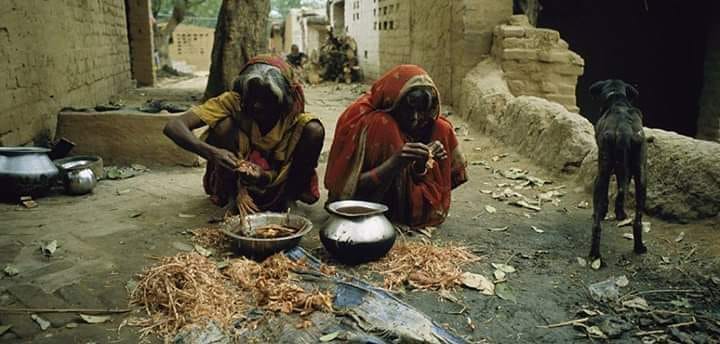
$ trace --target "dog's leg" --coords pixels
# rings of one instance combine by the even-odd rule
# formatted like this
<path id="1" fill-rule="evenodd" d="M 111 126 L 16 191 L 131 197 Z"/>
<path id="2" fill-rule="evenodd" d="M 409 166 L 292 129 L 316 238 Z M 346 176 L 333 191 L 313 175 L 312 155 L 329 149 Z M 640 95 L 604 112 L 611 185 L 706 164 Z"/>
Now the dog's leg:
<path id="1" fill-rule="evenodd" d="M 629 182 L 628 170 L 627 166 L 619 165 L 615 167 L 615 174 L 617 181 L 618 190 L 617 191 L 617 195 L 615 201 L 615 210 L 616 220 L 621 221 L 626 219 L 627 215 L 625 211 L 625 202 L 626 194 Z"/>
<path id="2" fill-rule="evenodd" d="M 591 250 L 589 255 L 591 259 L 596 259 L 600 258 L 601 223 L 607 214 L 608 208 L 608 193 L 609 181 L 611 173 L 610 165 L 607 161 L 607 156 L 601 152 L 600 153 L 598 164 L 599 163 L 598 174 L 595 180 L 593 194 L 593 214 L 592 237 Z"/>
<path id="3" fill-rule="evenodd" d="M 647 252 L 647 249 L 642 240 L 643 229 L 642 222 L 642 216 L 645 209 L 646 197 L 646 147 L 644 143 L 640 148 L 638 154 L 635 155 L 633 162 L 633 177 L 635 184 L 635 196 L 636 200 L 635 215 L 633 226 L 634 248 L 634 252 L 638 254 L 642 254 Z"/>

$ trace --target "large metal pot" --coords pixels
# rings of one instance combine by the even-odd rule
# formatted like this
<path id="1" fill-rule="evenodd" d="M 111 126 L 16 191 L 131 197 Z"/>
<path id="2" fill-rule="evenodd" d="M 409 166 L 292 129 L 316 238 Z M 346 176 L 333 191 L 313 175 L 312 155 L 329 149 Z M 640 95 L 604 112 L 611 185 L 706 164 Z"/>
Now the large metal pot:
<path id="1" fill-rule="evenodd" d="M 385 255 L 392 247 L 396 238 L 394 226 L 383 214 L 388 210 L 387 206 L 381 204 L 362 201 L 346 200 L 331 203 L 327 205 L 327 209 L 331 216 L 320 233 L 321 240 L 326 249 L 335 257 L 342 262 L 350 264 L 356 264 L 377 259 Z"/>
<path id="2" fill-rule="evenodd" d="M 26 195 L 36 196 L 47 192 L 57 179 L 58 173 L 58 169 L 48 157 L 49 149 L 38 147 L 0 147 L 0 196 L 14 198 Z"/>

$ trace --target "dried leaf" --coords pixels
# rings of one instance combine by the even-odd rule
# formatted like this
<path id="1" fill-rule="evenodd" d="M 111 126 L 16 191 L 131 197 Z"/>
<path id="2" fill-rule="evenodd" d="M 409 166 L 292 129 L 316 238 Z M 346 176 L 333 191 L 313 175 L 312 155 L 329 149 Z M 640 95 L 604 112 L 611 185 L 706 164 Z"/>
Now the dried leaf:
<path id="1" fill-rule="evenodd" d="M 600 312 L 594 310 L 584 309 L 583 309 L 578 312 L 578 313 L 586 316 L 595 316 L 601 314 Z"/>
<path id="2" fill-rule="evenodd" d="M 13 265 L 9 264 L 3 270 L 6 275 L 10 277 L 17 275 L 19 272 L 18 268 Z"/>
<path id="3" fill-rule="evenodd" d="M 492 191 L 490 190 L 480 190 L 481 193 L 486 194 L 492 194 Z"/>
<path id="4" fill-rule="evenodd" d="M 121 195 L 126 194 L 130 192 L 130 189 L 124 189 L 122 190 L 116 190 L 116 195 Z"/>
<path id="5" fill-rule="evenodd" d="M 671 261 L 669 257 L 663 256 L 661 257 L 662 263 L 666 264 L 670 264 Z"/>
<path id="6" fill-rule="evenodd" d="M 69 329 L 73 329 L 78 327 L 79 326 L 78 323 L 72 322 L 69 323 L 64 326 Z"/>
<path id="7" fill-rule="evenodd" d="M 57 249 L 58 245 L 57 240 L 53 240 L 51 241 L 44 241 L 41 245 L 40 249 L 43 255 L 47 256 L 48 257 L 52 256 Z"/>
<path id="8" fill-rule="evenodd" d="M 584 258 L 580 257 L 578 257 L 576 258 L 578 263 L 581 267 L 585 267 L 587 266 L 587 262 Z"/>
<path id="9" fill-rule="evenodd" d="M 496 208 L 493 207 L 489 205 L 487 205 L 486 204 L 485 209 L 488 213 L 493 214 L 497 212 Z"/>
<path id="10" fill-rule="evenodd" d="M 459 301 L 450 291 L 446 289 L 442 289 L 439 293 L 440 297 L 452 302 L 458 303 Z"/>
<path id="11" fill-rule="evenodd" d="M 494 232 L 502 232 L 507 230 L 510 228 L 507 226 L 503 227 L 488 228 L 489 231 Z"/>
<path id="12" fill-rule="evenodd" d="M 173 242 L 172 245 L 174 248 L 180 251 L 188 252 L 192 252 L 194 249 L 194 247 L 188 244 L 181 242 Z"/>
<path id="13" fill-rule="evenodd" d="M 624 233 L 623 236 L 623 238 L 630 240 L 633 240 L 634 239 L 634 235 L 631 233 Z"/>
<path id="14" fill-rule="evenodd" d="M 689 309 L 693 308 L 688 299 L 686 298 L 681 298 L 674 300 L 670 301 L 671 304 L 676 307 L 680 307 Z"/>
<path id="15" fill-rule="evenodd" d="M 319 340 L 321 342 L 327 342 L 331 341 L 335 339 L 339 336 L 340 332 L 341 331 L 334 331 L 336 332 L 329 333 L 320 337 Z"/>
<path id="16" fill-rule="evenodd" d="M 711 279 L 714 284 L 720 286 L 720 277 L 714 276 L 712 276 Z"/>
<path id="17" fill-rule="evenodd" d="M 617 223 L 617 227 L 621 227 L 628 226 L 635 220 L 632 218 L 628 218 L 624 220 Z"/>
<path id="18" fill-rule="evenodd" d="M 111 316 L 102 316 L 92 315 L 80 314 L 80 316 L 86 323 L 93 324 L 97 324 L 106 322 L 111 320 Z"/>
<path id="19" fill-rule="evenodd" d="M 577 204 L 577 208 L 582 209 L 586 209 L 590 206 L 588 201 L 582 201 Z"/>
<path id="20" fill-rule="evenodd" d="M 685 235 L 685 232 L 681 232 L 675 239 L 675 242 L 680 242 L 684 239 Z"/>
<path id="21" fill-rule="evenodd" d="M 615 280 L 615 284 L 619 287 L 625 287 L 629 285 L 629 281 L 627 277 L 624 275 L 619 277 Z"/>
<path id="22" fill-rule="evenodd" d="M 35 314 L 31 314 L 31 319 L 35 321 L 41 329 L 43 331 L 50 327 L 51 323 Z"/>
<path id="23" fill-rule="evenodd" d="M 29 209 L 34 208 L 38 206 L 38 203 L 36 202 L 31 198 L 27 199 L 23 199 L 22 198 L 21 203 L 25 208 Z"/>
<path id="24" fill-rule="evenodd" d="M 598 326 L 588 326 L 590 327 L 586 327 L 587 332 L 590 337 L 601 338 L 607 338 L 607 337 Z"/>
<path id="25" fill-rule="evenodd" d="M 201 246 L 201 245 L 196 244 L 193 246 L 195 250 L 196 251 L 201 255 L 205 257 L 207 257 L 211 256 L 213 252 L 212 251 Z"/>
<path id="26" fill-rule="evenodd" d="M 5 333 L 12 328 L 12 325 L 0 325 L 0 336 L 1 336 Z"/>
<path id="27" fill-rule="evenodd" d="M 644 298 L 640 297 L 635 297 L 635 298 L 625 301 L 622 302 L 622 305 L 629 308 L 632 308 L 645 311 L 649 310 L 649 307 L 647 302 Z"/>
<path id="28" fill-rule="evenodd" d="M 464 286 L 481 291 L 482 294 L 491 296 L 494 295 L 495 286 L 490 280 L 483 276 L 479 274 L 468 272 L 464 272 L 461 276 L 461 281 Z"/>
<path id="29" fill-rule="evenodd" d="M 513 291 L 507 283 L 501 283 L 495 286 L 495 292 L 498 297 L 502 299 L 507 301 L 511 301 L 515 303 L 517 302 L 516 296 L 515 296 Z"/>
<path id="30" fill-rule="evenodd" d="M 506 273 L 503 271 L 498 269 L 494 271 L 494 276 L 496 281 L 505 280 L 506 278 Z"/>
<path id="31" fill-rule="evenodd" d="M 506 264 L 498 263 L 492 263 L 491 265 L 496 269 L 500 270 L 506 273 L 512 273 L 516 271 L 516 269 L 512 266 Z"/>
<path id="32" fill-rule="evenodd" d="M 529 219 L 532 218 L 532 215 L 528 213 L 524 213 L 523 215 L 527 218 Z"/>
<path id="33" fill-rule="evenodd" d="M 177 215 L 181 218 L 192 218 L 196 217 L 196 215 L 190 214 L 180 213 Z"/>
<path id="34" fill-rule="evenodd" d="M 145 213 L 141 211 L 139 212 L 135 212 L 129 215 L 130 218 L 136 218 L 141 216 Z"/>
<path id="35" fill-rule="evenodd" d="M 599 270 L 602 264 L 601 259 L 599 258 L 595 260 L 591 263 L 591 268 L 595 270 Z"/>
<path id="36" fill-rule="evenodd" d="M 541 229 L 533 225 L 532 224 L 531 229 L 533 229 L 535 232 L 540 233 L 544 233 L 544 230 Z"/>
<path id="37" fill-rule="evenodd" d="M 642 228 L 644 233 L 649 233 L 651 230 L 651 223 L 649 222 L 642 222 Z"/>
<path id="38" fill-rule="evenodd" d="M 512 201 L 508 204 L 512 205 L 528 209 L 533 210 L 537 212 L 541 211 L 541 208 L 536 206 L 531 205 L 527 202 L 523 200 L 519 200 L 521 201 Z"/>

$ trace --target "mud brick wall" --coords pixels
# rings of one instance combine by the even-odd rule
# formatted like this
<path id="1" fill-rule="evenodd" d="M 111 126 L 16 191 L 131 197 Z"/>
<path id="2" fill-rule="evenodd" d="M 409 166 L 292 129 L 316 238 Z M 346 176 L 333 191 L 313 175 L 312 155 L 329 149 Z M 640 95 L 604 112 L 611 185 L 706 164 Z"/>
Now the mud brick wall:
<path id="1" fill-rule="evenodd" d="M 54 135 L 59 109 L 68 106 L 86 106 L 106 102 L 113 95 L 128 88 L 131 80 L 125 10 L 124 1 L 110 0 L 73 0 L 53 1 L 31 0 L 9 0 L 3 2 L 3 9 L 0 13 L 0 146 L 19 145 L 35 142 L 41 143 Z"/>
<path id="2" fill-rule="evenodd" d="M 702 91 L 700 99 L 700 111 L 698 121 L 697 139 L 712 140 L 720 143 L 720 22 L 715 21 L 710 24 L 710 29 L 708 33 L 708 41 L 704 66 L 704 79 Z"/>
<path id="3" fill-rule="evenodd" d="M 365 76 L 370 80 L 376 79 L 389 69 L 398 64 L 407 63 L 420 65 L 429 73 L 438 86 L 444 103 L 452 104 L 459 100 L 463 78 L 482 58 L 490 53 L 493 29 L 512 13 L 512 2 L 492 0 L 461 0 L 439 1 L 415 0 L 353 0 L 345 2 L 345 22 L 348 27 L 348 33 L 358 42 L 358 54 Z"/>
<path id="4" fill-rule="evenodd" d="M 511 17 L 508 23 L 495 27 L 492 54 L 499 61 L 511 92 L 516 96 L 524 95 L 541 97 L 559 103 L 572 112 L 577 112 L 576 97 L 575 91 L 578 77 L 584 73 L 584 60 L 577 54 L 569 50 L 568 44 L 560 38 L 559 32 L 548 29 L 536 28 L 530 25 L 526 16 L 519 15 Z"/>

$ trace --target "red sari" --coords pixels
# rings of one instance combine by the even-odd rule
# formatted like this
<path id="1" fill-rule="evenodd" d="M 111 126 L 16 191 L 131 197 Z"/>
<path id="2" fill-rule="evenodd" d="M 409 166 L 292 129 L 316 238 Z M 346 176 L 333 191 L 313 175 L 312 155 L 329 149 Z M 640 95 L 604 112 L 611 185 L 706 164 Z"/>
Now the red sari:
<path id="1" fill-rule="evenodd" d="M 325 185 L 329 191 L 329 201 L 356 198 L 356 189 L 360 175 L 377 167 L 393 155 L 400 151 L 403 145 L 411 140 L 406 133 L 402 132 L 397 123 L 390 113 L 405 93 L 413 86 L 431 86 L 437 94 L 437 88 L 424 70 L 414 65 L 399 65 L 391 70 L 374 83 L 369 93 L 363 95 L 347 108 L 338 121 L 332 146 L 330 151 L 325 179 Z M 437 141 L 441 142 L 448 153 L 448 158 L 440 161 L 422 177 L 417 176 L 407 169 L 401 171 L 384 194 L 371 196 L 370 201 L 376 201 L 386 204 L 390 209 L 389 215 L 392 221 L 414 227 L 431 226 L 441 224 L 447 216 L 450 207 L 451 190 L 468 180 L 465 171 L 466 165 L 459 149 L 453 126 L 446 118 L 440 115 L 440 109 L 438 105 L 428 142 Z"/>

